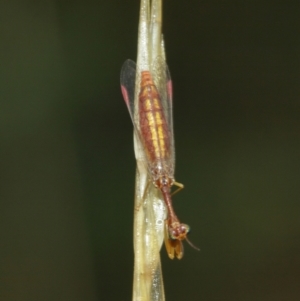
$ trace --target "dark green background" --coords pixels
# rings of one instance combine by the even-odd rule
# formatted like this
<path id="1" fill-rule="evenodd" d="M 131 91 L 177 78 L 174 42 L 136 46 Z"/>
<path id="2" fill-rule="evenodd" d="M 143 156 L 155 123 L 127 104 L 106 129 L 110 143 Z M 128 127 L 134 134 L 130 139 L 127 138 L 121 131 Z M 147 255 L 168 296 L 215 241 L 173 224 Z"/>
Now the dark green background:
<path id="1" fill-rule="evenodd" d="M 132 125 L 120 92 L 119 74 L 123 60 L 136 57 L 139 0 L 73 1 L 11 1 L 0 1 L 0 301 L 131 300 L 133 265 L 132 231 L 135 166 L 132 138 Z M 300 301 L 300 140 L 300 48 L 300 1 L 232 1 L 166 0 L 164 4 L 164 30 L 168 60 L 174 84 L 174 114 L 176 149 L 176 179 L 185 184 L 186 189 L 175 197 L 175 207 L 181 219 L 192 226 L 190 240 L 202 249 L 198 252 L 186 245 L 184 258 L 180 261 L 170 261 L 162 249 L 162 262 L 167 300 Z"/>

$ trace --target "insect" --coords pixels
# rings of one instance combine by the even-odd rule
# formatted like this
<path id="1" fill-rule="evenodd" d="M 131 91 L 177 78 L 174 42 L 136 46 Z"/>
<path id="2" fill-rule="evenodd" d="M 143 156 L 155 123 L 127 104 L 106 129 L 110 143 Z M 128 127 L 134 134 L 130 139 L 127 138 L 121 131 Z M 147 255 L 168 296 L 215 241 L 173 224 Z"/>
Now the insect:
<path id="1" fill-rule="evenodd" d="M 168 215 L 165 221 L 165 244 L 168 255 L 172 260 L 175 256 L 180 260 L 183 256 L 183 246 L 182 241 L 186 239 L 188 243 L 195 248 L 187 238 L 190 228 L 187 224 L 181 223 L 176 215 L 172 205 L 171 188 L 174 185 L 178 187 L 175 193 L 183 188 L 183 184 L 177 183 L 174 178 L 175 157 L 174 150 L 174 146 L 172 112 L 172 85 L 169 70 L 163 58 L 157 57 L 149 70 L 136 70 L 136 65 L 131 59 L 124 62 L 121 72 L 121 88 L 123 96 L 131 117 L 137 135 L 143 147 L 148 167 L 148 171 L 150 175 L 154 186 L 161 191 L 166 206 L 168 211 Z M 135 97 L 138 101 L 134 102 Z"/>

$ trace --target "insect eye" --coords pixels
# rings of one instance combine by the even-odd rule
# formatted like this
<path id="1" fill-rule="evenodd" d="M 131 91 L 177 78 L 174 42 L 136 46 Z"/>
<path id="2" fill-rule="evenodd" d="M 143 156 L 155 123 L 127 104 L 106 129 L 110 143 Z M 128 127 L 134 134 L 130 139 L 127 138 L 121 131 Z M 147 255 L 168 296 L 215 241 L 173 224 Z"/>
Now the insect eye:
<path id="1" fill-rule="evenodd" d="M 169 238 L 172 240 L 181 240 L 186 239 L 187 234 L 190 232 L 190 227 L 188 225 L 184 224 L 181 224 L 174 228 L 169 229 Z"/>
<path id="2" fill-rule="evenodd" d="M 190 226 L 186 225 L 184 225 L 185 229 L 185 231 L 187 234 L 191 232 L 191 230 Z"/>
<path id="3" fill-rule="evenodd" d="M 170 239 L 173 240 L 177 240 L 178 238 L 178 236 L 175 231 L 172 231 L 170 234 Z"/>

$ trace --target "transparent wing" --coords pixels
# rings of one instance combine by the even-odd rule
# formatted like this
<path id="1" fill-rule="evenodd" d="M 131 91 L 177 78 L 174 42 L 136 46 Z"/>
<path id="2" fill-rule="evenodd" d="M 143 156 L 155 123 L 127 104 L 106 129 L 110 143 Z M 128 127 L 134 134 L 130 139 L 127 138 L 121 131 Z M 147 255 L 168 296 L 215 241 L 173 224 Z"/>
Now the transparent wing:
<path id="1" fill-rule="evenodd" d="M 174 145 L 173 122 L 173 116 L 172 87 L 172 83 L 170 73 L 167 65 L 163 56 L 158 56 L 154 61 L 152 65 L 151 72 L 156 87 L 157 87 L 161 100 L 162 105 L 167 122 L 170 133 L 171 153 L 171 162 L 173 167 L 175 167 L 175 158 Z"/>
<path id="2" fill-rule="evenodd" d="M 157 88 L 161 98 L 161 100 L 170 129 L 171 128 L 172 128 L 173 123 L 172 110 L 172 87 L 170 73 L 167 65 L 163 57 L 162 56 L 158 56 L 154 61 L 151 72 L 152 74 L 155 85 Z M 173 128 L 172 131 L 173 133 Z"/>
<path id="3" fill-rule="evenodd" d="M 133 124 L 136 135 L 135 136 L 136 140 L 134 144 L 135 151 L 135 155 L 137 160 L 147 160 L 144 150 L 138 125 L 138 120 L 139 116 L 136 116 L 135 111 L 135 106 L 134 102 L 136 95 L 140 91 L 135 91 L 136 81 L 140 82 L 140 78 L 139 71 L 137 75 L 136 69 L 137 70 L 135 62 L 131 60 L 126 60 L 122 66 L 120 79 L 121 83 L 121 90 Z"/>
<path id="4" fill-rule="evenodd" d="M 121 82 L 121 89 L 123 96 L 125 102 L 132 120 L 134 124 L 134 107 L 135 89 L 136 69 L 136 65 L 134 61 L 127 59 L 124 63 L 121 70 L 120 80 Z"/>

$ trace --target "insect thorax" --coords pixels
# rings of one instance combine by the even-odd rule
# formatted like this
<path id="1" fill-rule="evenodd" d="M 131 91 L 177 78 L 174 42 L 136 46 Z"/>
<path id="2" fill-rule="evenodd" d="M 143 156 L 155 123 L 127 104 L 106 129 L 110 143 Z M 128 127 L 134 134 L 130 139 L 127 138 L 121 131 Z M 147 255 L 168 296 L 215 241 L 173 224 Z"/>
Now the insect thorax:
<path id="1" fill-rule="evenodd" d="M 164 162 L 158 161 L 150 167 L 150 171 L 153 181 L 154 185 L 159 188 L 166 187 L 170 187 L 173 185 L 174 181 L 173 173 L 173 169 Z"/>

